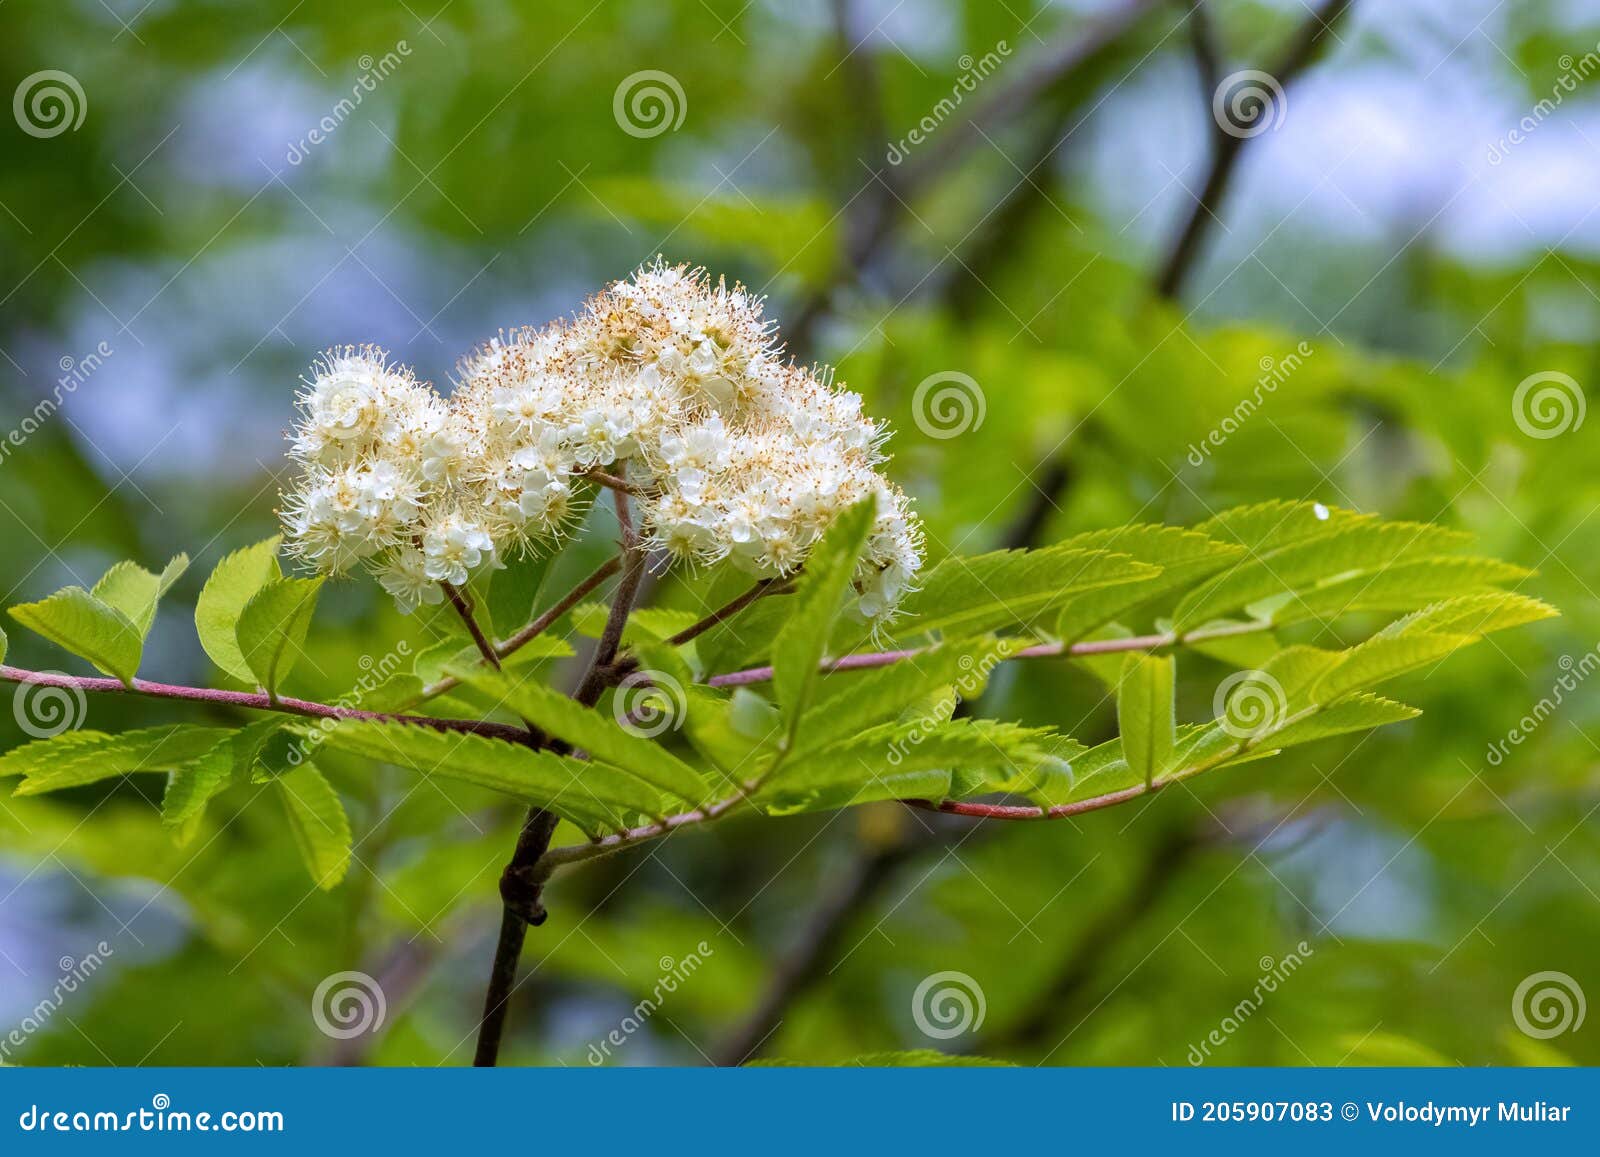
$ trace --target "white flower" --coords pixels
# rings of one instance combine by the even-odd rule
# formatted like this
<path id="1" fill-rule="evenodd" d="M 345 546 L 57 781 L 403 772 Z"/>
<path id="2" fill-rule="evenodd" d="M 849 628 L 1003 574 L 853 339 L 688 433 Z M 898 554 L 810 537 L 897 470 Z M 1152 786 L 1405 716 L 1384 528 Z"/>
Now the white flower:
<path id="1" fill-rule="evenodd" d="M 491 537 L 482 527 L 457 514 L 449 514 L 422 531 L 423 572 L 434 582 L 447 582 L 456 586 L 466 585 L 472 571 L 494 559 L 495 546 Z"/>
<path id="2" fill-rule="evenodd" d="M 410 614 L 418 605 L 439 605 L 443 599 L 443 588 L 427 574 L 423 552 L 408 545 L 393 552 L 375 572 L 382 588 L 393 596 L 402 613 Z"/>
<path id="3" fill-rule="evenodd" d="M 364 559 L 404 609 L 436 600 L 438 582 L 461 583 L 509 550 L 549 543 L 562 534 L 594 487 L 584 474 L 597 468 L 624 477 L 638 492 L 639 529 L 649 543 L 684 561 L 732 564 L 761 577 L 793 574 L 819 537 L 841 512 L 870 495 L 878 495 L 879 515 L 855 579 L 861 613 L 875 620 L 889 616 L 922 565 L 921 533 L 905 497 L 881 476 L 883 429 L 864 415 L 860 395 L 835 388 L 829 374 L 785 362 L 759 298 L 691 269 L 658 261 L 598 293 L 573 320 L 500 335 L 463 361 L 450 403 L 372 348 L 330 350 L 303 393 L 291 453 L 304 469 L 301 480 L 286 496 L 284 523 L 294 550 L 311 565 L 331 573 Z"/>

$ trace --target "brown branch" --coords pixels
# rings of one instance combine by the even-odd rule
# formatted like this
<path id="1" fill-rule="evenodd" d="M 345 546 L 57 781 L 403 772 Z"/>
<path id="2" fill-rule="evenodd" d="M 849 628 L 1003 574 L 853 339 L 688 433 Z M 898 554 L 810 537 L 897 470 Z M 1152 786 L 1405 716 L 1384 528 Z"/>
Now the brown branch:
<path id="1" fill-rule="evenodd" d="M 549 872 L 538 874 L 559 821 L 555 814 L 534 805 L 525 816 L 514 852 L 501 876 L 502 920 L 485 996 L 474 1060 L 476 1067 L 492 1067 L 497 1063 L 510 1001 L 516 987 L 517 970 L 529 926 L 543 924 L 547 914 L 542 904 L 543 883 Z M 608 667 L 614 662 L 628 618 L 637 597 L 645 568 L 646 554 L 635 531 L 627 496 L 620 491 L 613 491 L 623 538 L 620 579 L 603 633 L 574 699 L 585 707 L 593 707 L 606 687 Z M 564 742 L 549 744 L 553 750 L 566 750 Z"/>
<path id="2" fill-rule="evenodd" d="M 673 646 L 681 646 L 708 630 L 733 617 L 757 600 L 774 591 L 776 585 L 788 581 L 784 579 L 771 578 L 761 580 L 750 589 L 717 609 L 695 623 L 667 639 L 666 644 Z"/>
<path id="3" fill-rule="evenodd" d="M 493 644 L 484 634 L 476 619 L 471 606 L 459 588 L 448 582 L 439 583 L 452 606 L 461 618 L 481 656 L 495 669 L 499 670 L 501 666 L 500 658 Z"/>
<path id="4" fill-rule="evenodd" d="M 942 129 L 939 137 L 895 174 L 892 184 L 884 173 L 876 169 L 871 177 L 885 192 L 867 202 L 873 211 L 862 215 L 860 226 L 856 226 L 845 259 L 796 307 L 785 328 L 792 348 L 803 353 L 809 348 L 816 327 L 843 283 L 871 263 L 907 216 L 909 203 L 948 174 L 959 169 L 962 159 L 1002 123 L 1039 104 L 1085 68 L 1091 66 L 1131 28 L 1140 16 L 1156 6 L 1156 0 L 1125 0 L 1118 7 L 1084 27 L 1076 27 L 1027 65 L 1017 65 L 1014 79 L 977 107 L 966 121 Z"/>
<path id="5" fill-rule="evenodd" d="M 1233 179 L 1245 145 L 1251 137 L 1228 131 L 1210 109 L 1212 157 L 1202 188 L 1155 277 L 1155 295 L 1167 300 L 1178 299 L 1196 262 L 1206 236 L 1216 221 Z M 1311 63 L 1321 43 L 1350 7 L 1353 0 L 1325 0 L 1319 8 L 1311 12 L 1295 32 L 1275 67 L 1267 70 L 1283 91 Z M 1204 9 L 1197 3 L 1190 13 L 1192 39 L 1201 76 L 1220 72 L 1219 55 Z M 1215 98 L 1216 84 L 1206 94 L 1208 102 Z"/>
<path id="6" fill-rule="evenodd" d="M 1116 902 L 1105 907 L 1086 927 L 1073 949 L 1063 959 L 1042 991 L 1028 1003 L 1025 1015 L 1009 1027 L 985 1037 L 973 1050 L 984 1055 L 1006 1055 L 1014 1048 L 1035 1046 L 1061 1017 L 1062 1009 L 1072 1003 L 1093 979 L 1100 966 L 1160 903 L 1181 878 L 1181 871 L 1210 840 L 1198 830 L 1186 825 L 1163 835 L 1154 846 L 1129 891 Z"/>
<path id="7" fill-rule="evenodd" d="M 1008 657 L 1012 659 L 1064 658 L 1153 650 L 1260 632 L 1271 629 L 1272 623 L 1263 621 L 1250 621 L 1194 630 L 1182 634 L 1162 633 L 1078 642 L 1073 644 L 1041 643 L 1019 650 Z M 820 670 L 824 674 L 881 668 L 924 654 L 929 648 L 913 648 L 889 651 L 852 653 L 823 663 Z M 772 666 L 762 666 L 712 676 L 704 681 L 714 687 L 748 685 L 770 681 L 774 675 Z"/>
<path id="8" fill-rule="evenodd" d="M 719 1066 L 738 1066 L 756 1056 L 782 1021 L 788 1009 L 823 977 L 825 968 L 837 957 L 840 940 L 856 915 L 873 903 L 903 864 L 944 837 L 918 828 L 915 833 L 905 835 L 855 858 L 841 878 L 828 889 L 793 942 L 791 949 L 779 958 L 755 1006 L 711 1050 L 712 1063 Z"/>
<path id="9" fill-rule="evenodd" d="M 613 557 L 599 567 L 548 609 L 494 649 L 498 657 L 503 660 L 542 634 L 559 618 L 621 568 L 621 559 Z M 427 699 L 443 694 L 459 685 L 460 679 L 453 676 L 446 676 L 425 688 L 420 698 Z"/>
<path id="10" fill-rule="evenodd" d="M 62 688 L 96 694 L 133 694 L 154 698 L 180 700 L 283 713 L 302 717 L 363 720 L 416 725 L 438 730 L 468 732 L 519 743 L 526 741 L 526 732 L 514 725 L 483 721 L 370 711 L 282 696 L 270 698 L 266 694 L 168 684 L 137 679 L 127 686 L 116 678 L 82 677 L 35 671 L 0 665 L 0 681 Z"/>

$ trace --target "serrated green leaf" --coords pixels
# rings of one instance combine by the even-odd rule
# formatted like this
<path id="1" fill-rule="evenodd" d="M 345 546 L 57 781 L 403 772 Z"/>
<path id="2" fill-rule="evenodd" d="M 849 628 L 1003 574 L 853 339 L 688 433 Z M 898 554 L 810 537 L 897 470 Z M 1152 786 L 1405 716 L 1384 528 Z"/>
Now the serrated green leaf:
<path id="1" fill-rule="evenodd" d="M 1479 636 L 1555 617 L 1560 613 L 1540 600 L 1509 592 L 1492 592 L 1444 600 L 1424 608 L 1393 623 L 1379 632 L 1379 638 L 1419 634 L 1455 634 Z"/>
<path id="2" fill-rule="evenodd" d="M 4 630 L 0 627 L 0 663 L 4 662 L 8 646 L 8 639 Z"/>
<path id="3" fill-rule="evenodd" d="M 281 577 L 277 557 L 281 536 L 275 537 L 228 554 L 220 560 L 204 584 L 196 602 L 195 619 L 198 636 L 204 651 L 220 669 L 241 682 L 254 683 L 256 678 L 246 661 L 237 638 L 239 620 L 247 603 L 267 582 Z"/>
<path id="4" fill-rule="evenodd" d="M 783 735 L 781 716 L 772 704 L 746 688 L 738 688 L 731 697 L 722 692 L 685 684 L 686 708 L 682 734 L 697 752 L 730 779 L 737 779 L 742 771 L 748 776 L 759 768 L 757 753 Z"/>
<path id="5" fill-rule="evenodd" d="M 1216 540 L 1238 544 L 1257 555 L 1287 547 L 1351 525 L 1376 522 L 1373 516 L 1308 501 L 1275 500 L 1223 511 L 1197 526 L 1196 531 Z"/>
<path id="6" fill-rule="evenodd" d="M 385 712 L 401 711 L 420 700 L 425 690 L 423 680 L 410 672 L 397 672 L 384 680 L 359 692 L 355 705 L 366 710 Z"/>
<path id="7" fill-rule="evenodd" d="M 1054 628 L 1058 637 L 1069 644 L 1088 638 L 1109 622 L 1155 600 L 1203 580 L 1243 554 L 1240 545 L 1215 541 L 1197 532 L 1162 525 L 1142 524 L 1074 536 L 1058 544 L 1061 548 L 1103 550 L 1123 554 L 1161 569 L 1152 577 L 1078 594 L 1069 598 Z"/>
<path id="8" fill-rule="evenodd" d="M 1492 558 L 1441 556 L 1399 562 L 1377 571 L 1363 570 L 1331 577 L 1297 593 L 1287 592 L 1249 608 L 1251 613 L 1282 626 L 1312 618 L 1331 619 L 1357 612 L 1400 612 L 1414 610 L 1431 602 L 1460 594 L 1484 593 L 1499 584 L 1524 581 L 1533 572 Z"/>
<path id="9" fill-rule="evenodd" d="M 982 693 L 993 667 L 1022 644 L 990 638 L 943 643 L 876 670 L 833 673 L 822 680 L 814 703 L 805 713 L 798 731 L 798 740 L 808 748 L 829 744 L 867 727 L 891 721 L 903 711 L 941 689 L 958 701 L 974 699 Z"/>
<path id="10" fill-rule="evenodd" d="M 1417 717 L 1421 712 L 1416 708 L 1372 694 L 1360 693 L 1349 697 L 1315 714 L 1296 721 L 1272 733 L 1269 744 L 1276 748 L 1285 748 L 1351 732 L 1368 730 Z"/>
<path id="11" fill-rule="evenodd" d="M 88 784 L 123 775 L 144 772 L 169 771 L 187 764 L 233 734 L 227 729 L 176 724 L 115 734 L 92 731 L 68 732 L 54 738 L 28 743 L 0 756 L 0 778 L 17 775 L 25 777 L 14 793 L 24 797 Z"/>
<path id="12" fill-rule="evenodd" d="M 1156 776 L 1166 771 L 1171 758 L 1175 736 L 1175 663 L 1172 658 L 1145 654 L 1130 654 L 1124 662 L 1117 698 L 1117 715 L 1124 756 L 1132 773 L 1141 778 L 1148 788 Z"/>
<path id="13" fill-rule="evenodd" d="M 142 657 L 143 636 L 135 625 L 121 612 L 109 606 L 81 587 L 69 586 L 38 602 L 13 606 L 9 612 L 14 619 L 65 649 L 88 660 L 101 671 L 131 685 Z"/>
<path id="14" fill-rule="evenodd" d="M 187 555 L 180 554 L 171 560 L 158 576 L 129 561 L 119 562 L 109 569 L 93 587 L 91 594 L 105 604 L 122 613 L 134 626 L 142 639 L 147 636 L 153 623 L 159 599 L 186 570 L 189 562 Z"/>
<path id="15" fill-rule="evenodd" d="M 901 606 L 908 623 L 901 633 L 971 634 L 992 630 L 1021 630 L 1060 610 L 1077 593 L 1157 578 L 1160 568 L 1120 553 L 1055 546 L 1030 551 L 1010 550 L 969 557 L 951 556 L 932 569 Z"/>
<path id="16" fill-rule="evenodd" d="M 273 697 L 301 653 L 323 580 L 320 576 L 315 578 L 281 578 L 269 580 L 246 602 L 237 624 L 236 639 L 245 664 L 260 685 Z"/>
<path id="17" fill-rule="evenodd" d="M 456 670 L 467 684 L 550 734 L 586 752 L 595 759 L 623 769 L 690 804 L 695 806 L 706 801 L 710 785 L 697 771 L 657 741 L 627 731 L 611 716 L 585 707 L 566 696 L 533 681 L 515 682 L 499 673 L 474 669 Z"/>
<path id="18" fill-rule="evenodd" d="M 343 880 L 348 870 L 352 852 L 352 836 L 348 817 L 337 793 L 313 763 L 306 762 L 275 778 L 274 782 L 284 804 L 294 842 L 313 881 L 320 890 L 331 890 Z"/>
<path id="19" fill-rule="evenodd" d="M 1459 532 L 1424 524 L 1359 519 L 1332 524 L 1324 533 L 1299 536 L 1292 544 L 1265 550 L 1257 549 L 1182 598 L 1173 614 L 1173 630 L 1184 632 L 1285 590 L 1295 591 L 1353 570 L 1375 570 L 1412 556 L 1433 555 L 1462 546 L 1470 539 Z"/>
<path id="20" fill-rule="evenodd" d="M 203 814 L 210 800 L 234 783 L 246 779 L 263 745 L 285 725 L 281 719 L 266 719 L 228 734 L 199 756 L 171 772 L 162 802 L 162 823 L 180 832 L 180 844 L 193 834 L 195 823 Z"/>
<path id="21" fill-rule="evenodd" d="M 1410 671 L 1439 662 L 1454 651 L 1475 641 L 1474 636 L 1430 633 L 1371 639 L 1346 652 L 1340 662 L 1314 683 L 1310 690 L 1311 697 L 1318 704 L 1332 703 L 1354 691 L 1366 689 Z"/>
<path id="22" fill-rule="evenodd" d="M 792 736 L 815 686 L 823 653 L 834 620 L 875 517 L 876 499 L 870 497 L 840 514 L 812 549 L 794 595 L 787 600 L 790 617 L 773 643 L 774 687 Z"/>
<path id="23" fill-rule="evenodd" d="M 794 757 L 777 771 L 757 797 L 762 800 L 781 801 L 817 795 L 835 799 L 835 793 L 846 792 L 852 799 L 876 782 L 923 771 L 960 769 L 963 773 L 1007 778 L 1021 774 L 1051 754 L 1045 744 L 1054 737 L 1050 732 L 986 720 L 943 721 L 930 719 L 909 723 L 894 723 L 867 730 L 831 746 Z"/>
<path id="24" fill-rule="evenodd" d="M 496 791 L 545 808 L 594 834 L 627 827 L 638 817 L 660 817 L 664 804 L 658 792 L 643 780 L 620 769 L 462 732 L 446 732 L 416 725 L 345 719 L 325 735 L 324 743 L 330 748 L 411 769 L 424 776 L 436 775 Z"/>

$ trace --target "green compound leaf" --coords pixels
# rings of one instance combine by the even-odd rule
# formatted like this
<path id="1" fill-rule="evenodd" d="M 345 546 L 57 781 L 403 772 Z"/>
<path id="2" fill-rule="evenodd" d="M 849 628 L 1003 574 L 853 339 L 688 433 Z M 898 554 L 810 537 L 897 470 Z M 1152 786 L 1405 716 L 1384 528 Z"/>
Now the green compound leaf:
<path id="1" fill-rule="evenodd" d="M 143 634 L 127 616 L 78 586 L 69 586 L 40 601 L 10 608 L 11 616 L 25 626 L 67 650 L 86 659 L 101 671 L 131 686 L 142 656 Z"/>
<path id="2" fill-rule="evenodd" d="M 243 683 L 252 684 L 257 681 L 240 647 L 237 636 L 239 621 L 246 605 L 267 583 L 281 576 L 277 557 L 282 536 L 274 537 L 229 554 L 219 561 L 204 585 L 196 602 L 195 619 L 199 639 L 206 653 L 220 669 Z"/>
<path id="3" fill-rule="evenodd" d="M 352 852 L 352 835 L 347 815 L 337 793 L 313 763 L 305 762 L 273 779 L 284 805 L 296 846 L 312 880 L 320 890 L 331 890 L 343 880 L 348 870 Z"/>
<path id="4" fill-rule="evenodd" d="M 281 578 L 268 581 L 246 603 L 237 623 L 236 640 L 246 666 L 259 684 L 273 697 L 301 653 L 323 579 L 318 578 Z"/>

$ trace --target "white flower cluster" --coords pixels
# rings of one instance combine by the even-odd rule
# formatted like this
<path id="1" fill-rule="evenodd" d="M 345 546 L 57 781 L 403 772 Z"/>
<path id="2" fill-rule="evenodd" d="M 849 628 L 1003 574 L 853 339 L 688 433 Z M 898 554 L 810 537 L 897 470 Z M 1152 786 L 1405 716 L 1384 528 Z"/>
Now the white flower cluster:
<path id="1" fill-rule="evenodd" d="M 655 263 L 596 295 L 575 319 L 503 335 L 464 360 L 450 403 L 373 349 L 341 349 L 325 355 L 303 395 L 292 453 L 304 474 L 286 502 L 284 521 L 295 550 L 318 569 L 335 573 L 363 561 L 404 609 L 442 598 L 441 582 L 460 584 L 504 554 L 552 542 L 574 518 L 598 473 L 636 495 L 642 533 L 650 545 L 682 560 L 730 564 L 760 578 L 792 575 L 839 512 L 872 495 L 877 501 L 877 521 L 854 579 L 862 615 L 876 621 L 890 615 L 922 563 L 921 531 L 905 495 L 879 474 L 885 431 L 863 414 L 859 395 L 833 388 L 827 377 L 785 361 L 759 299 L 687 267 Z"/>

